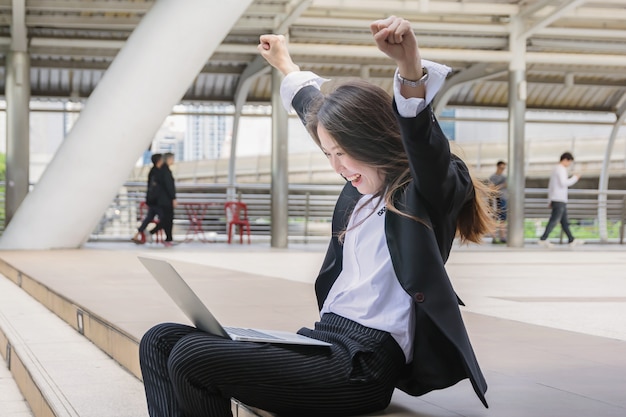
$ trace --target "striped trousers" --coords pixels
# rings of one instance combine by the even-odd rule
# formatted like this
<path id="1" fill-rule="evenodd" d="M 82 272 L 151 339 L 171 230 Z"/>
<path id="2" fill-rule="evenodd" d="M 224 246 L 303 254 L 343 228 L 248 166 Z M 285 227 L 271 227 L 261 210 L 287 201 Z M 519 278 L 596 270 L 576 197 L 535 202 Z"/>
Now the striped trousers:
<path id="1" fill-rule="evenodd" d="M 369 328 L 334 314 L 325 314 L 313 329 L 301 329 L 299 333 L 332 343 L 331 347 L 273 344 L 233 341 L 211 335 L 185 325 L 166 323 L 155 326 L 146 333 L 140 343 L 140 361 L 150 417 L 212 417 L 231 416 L 230 397 L 235 398 L 246 404 L 285 416 L 349 416 L 381 410 L 388 406 L 397 380 L 404 367 L 405 359 L 403 352 L 389 333 Z"/>

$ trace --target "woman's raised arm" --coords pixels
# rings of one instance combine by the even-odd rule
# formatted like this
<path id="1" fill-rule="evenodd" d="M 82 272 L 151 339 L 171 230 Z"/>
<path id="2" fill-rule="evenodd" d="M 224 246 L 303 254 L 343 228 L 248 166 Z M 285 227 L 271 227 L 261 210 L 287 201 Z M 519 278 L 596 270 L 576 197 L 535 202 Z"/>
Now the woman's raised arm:
<path id="1" fill-rule="evenodd" d="M 287 75 L 292 72 L 300 71 L 300 68 L 293 61 L 288 51 L 287 42 L 285 36 L 281 35 L 266 34 L 260 36 L 260 42 L 257 48 L 264 59 L 272 66 L 280 71 L 283 75 Z"/>

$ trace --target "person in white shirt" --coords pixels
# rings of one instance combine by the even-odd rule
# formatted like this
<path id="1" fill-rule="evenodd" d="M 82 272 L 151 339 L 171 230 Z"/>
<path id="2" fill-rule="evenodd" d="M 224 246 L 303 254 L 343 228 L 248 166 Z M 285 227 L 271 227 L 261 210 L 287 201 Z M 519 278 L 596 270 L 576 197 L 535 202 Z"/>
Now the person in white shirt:
<path id="1" fill-rule="evenodd" d="M 570 246 L 582 244 L 585 242 L 574 238 L 569 227 L 569 223 L 567 213 L 568 188 L 576 183 L 580 177 L 579 175 L 573 175 L 569 178 L 567 170 L 574 160 L 573 154 L 566 152 L 561 155 L 559 164 L 557 164 L 553 171 L 549 181 L 548 194 L 551 210 L 551 215 L 545 230 L 537 244 L 548 247 L 554 246 L 547 240 L 549 235 L 557 224 L 560 222 L 563 232 L 566 233 Z"/>
<path id="2" fill-rule="evenodd" d="M 333 214 L 331 243 L 315 285 L 320 317 L 313 329 L 301 328 L 298 333 L 333 344 L 328 348 L 237 342 L 207 334 L 187 325 L 165 323 L 151 328 L 141 340 L 139 353 L 149 412 L 152 417 L 192 416 L 231 416 L 230 397 L 249 405 L 285 416 L 343 416 L 365 414 L 386 408 L 396 387 L 412 395 L 421 395 L 433 390 L 446 388 L 467 377 L 484 406 L 487 386 L 475 356 L 459 310 L 459 301 L 444 267 L 456 235 L 463 241 L 479 242 L 494 224 L 486 204 L 485 186 L 471 178 L 466 165 L 453 154 L 429 104 L 451 70 L 445 66 L 422 60 L 410 22 L 394 16 L 371 23 L 371 30 L 377 46 L 397 63 L 393 100 L 383 89 L 361 81 L 347 82 L 325 96 L 319 89 L 324 80 L 311 72 L 302 71 L 290 58 L 284 36 L 262 35 L 257 49 L 270 64 L 286 75 L 280 90 L 285 107 L 294 107 L 335 171 L 346 180 Z"/>

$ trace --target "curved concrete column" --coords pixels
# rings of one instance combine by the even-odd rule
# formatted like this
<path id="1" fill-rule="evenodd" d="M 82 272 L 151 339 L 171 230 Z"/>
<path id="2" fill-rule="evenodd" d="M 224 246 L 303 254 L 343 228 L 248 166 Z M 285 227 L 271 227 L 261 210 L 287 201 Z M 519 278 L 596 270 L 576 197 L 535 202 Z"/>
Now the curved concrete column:
<path id="1" fill-rule="evenodd" d="M 180 100 L 195 77 L 252 0 L 229 2 L 214 0 L 158 0 L 145 16 L 117 56 L 92 94 L 78 121 L 60 148 L 36 187 L 25 199 L 0 240 L 0 249 L 17 249 L 77 248 L 84 243 L 125 180 L 134 164 L 149 144 L 157 130 L 174 105 Z"/>
<path id="2" fill-rule="evenodd" d="M 612 129 L 606 149 L 599 181 L 598 196 L 598 216 L 600 240 L 603 244 L 608 241 L 607 218 L 607 193 L 608 189 L 610 161 L 615 141 L 620 128 L 626 121 L 626 106 L 617 112 L 618 117 Z"/>

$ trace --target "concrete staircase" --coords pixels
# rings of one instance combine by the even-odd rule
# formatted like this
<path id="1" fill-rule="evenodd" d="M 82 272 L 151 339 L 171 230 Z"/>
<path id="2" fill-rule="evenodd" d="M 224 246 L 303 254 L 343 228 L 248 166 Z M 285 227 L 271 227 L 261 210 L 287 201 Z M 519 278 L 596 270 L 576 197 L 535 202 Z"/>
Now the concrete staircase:
<path id="1" fill-rule="evenodd" d="M 26 404 L 21 401 L 18 393 L 12 394 L 10 407 L 0 409 L 0 417 L 147 417 L 147 412 L 138 359 L 138 340 L 114 325 L 6 263 L 0 259 L 0 352 Z M 234 399 L 232 405 L 233 417 L 272 417 L 271 413 L 248 407 Z"/>
<path id="2" fill-rule="evenodd" d="M 219 318 L 229 325 L 264 326 L 284 330 L 311 323 L 318 317 L 311 283 L 304 278 L 317 268 L 325 248 L 278 251 L 260 246 L 189 245 L 164 251 L 140 249 L 129 243 L 74 250 L 0 252 L 0 353 L 10 364 L 12 375 L 33 411 L 25 414 L 22 397 L 15 400 L 23 409 L 10 411 L 3 403 L 4 386 L 0 372 L 0 417 L 117 416 L 147 416 L 138 368 L 137 341 L 151 325 L 164 321 L 185 321 L 185 317 L 136 259 L 139 254 L 168 258 Z M 491 409 L 483 409 L 467 381 L 417 398 L 396 391 L 389 408 L 368 417 L 584 417 L 588 416 L 619 417 L 626 415 L 626 345 L 624 305 L 626 286 L 623 279 L 626 256 L 618 245 L 546 250 L 534 247 L 514 251 L 488 246 L 455 250 L 447 266 L 468 306 L 461 311 L 490 388 L 487 396 Z M 252 410 L 235 402 L 232 409 L 235 417 L 269 416 L 260 410 Z"/>
<path id="3" fill-rule="evenodd" d="M 0 408 L 6 417 L 34 417 L 29 407 L 19 389 L 8 368 L 2 364 L 0 364 Z"/>
<path id="4" fill-rule="evenodd" d="M 0 350 L 16 383 L 35 417 L 142 417 L 147 416 L 143 399 L 143 386 L 139 380 L 82 335 L 9 280 L 0 278 Z M 22 411 L 11 411 L 4 409 L 0 414 L 4 417 L 15 417 L 24 415 Z M 67 305 L 56 303 L 60 307 L 67 309 Z"/>

